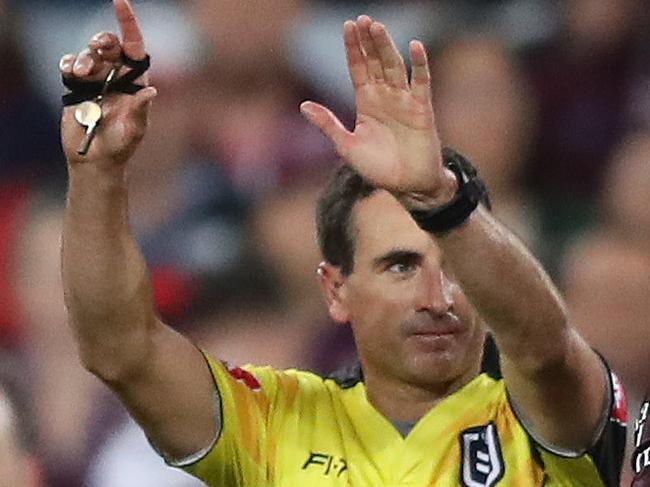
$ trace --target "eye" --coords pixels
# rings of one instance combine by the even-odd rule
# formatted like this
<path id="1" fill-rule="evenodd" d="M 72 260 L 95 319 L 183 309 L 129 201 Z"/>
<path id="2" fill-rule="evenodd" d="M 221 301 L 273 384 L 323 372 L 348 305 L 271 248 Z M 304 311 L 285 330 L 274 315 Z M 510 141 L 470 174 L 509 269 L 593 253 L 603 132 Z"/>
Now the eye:
<path id="1" fill-rule="evenodd" d="M 413 262 L 401 262 L 399 263 L 395 263 L 389 266 L 387 269 L 390 273 L 397 274 L 405 274 L 414 271 L 417 265 Z"/>

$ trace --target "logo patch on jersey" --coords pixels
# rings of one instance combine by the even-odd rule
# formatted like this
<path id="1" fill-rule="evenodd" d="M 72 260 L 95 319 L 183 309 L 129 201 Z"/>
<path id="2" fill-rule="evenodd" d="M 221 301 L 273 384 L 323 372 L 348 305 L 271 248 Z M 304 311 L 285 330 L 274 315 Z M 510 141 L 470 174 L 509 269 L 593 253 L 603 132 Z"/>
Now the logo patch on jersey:
<path id="1" fill-rule="evenodd" d="M 611 418 L 622 425 L 627 425 L 628 417 L 627 402 L 625 393 L 622 385 L 615 373 L 611 372 L 614 401 L 612 408 Z"/>
<path id="2" fill-rule="evenodd" d="M 497 429 L 494 422 L 488 424 L 470 428 L 463 431 L 460 436 L 462 454 L 461 477 L 460 481 L 463 487 L 492 487 L 503 477 L 505 470 Z"/>
<path id="3" fill-rule="evenodd" d="M 261 389 L 261 386 L 257 379 L 249 372 L 239 367 L 230 367 L 226 362 L 222 362 L 224 366 L 230 375 L 236 380 L 245 384 L 249 388 L 254 391 L 257 391 Z"/>

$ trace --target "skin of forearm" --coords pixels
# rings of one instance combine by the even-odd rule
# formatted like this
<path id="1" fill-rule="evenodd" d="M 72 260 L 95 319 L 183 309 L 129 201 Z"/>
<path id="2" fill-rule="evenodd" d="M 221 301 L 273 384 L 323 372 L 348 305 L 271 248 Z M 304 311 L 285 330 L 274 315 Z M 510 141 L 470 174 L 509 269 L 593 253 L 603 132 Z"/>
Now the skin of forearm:
<path id="1" fill-rule="evenodd" d="M 493 333 L 501 354 L 501 365 L 510 395 L 523 412 L 529 426 L 550 444 L 580 452 L 592 444 L 602 416 L 606 384 L 601 362 L 570 325 L 567 309 L 558 291 L 542 267 L 518 238 L 483 208 L 479 207 L 465 224 L 437 238 L 445 260 L 463 290 Z"/>
<path id="2" fill-rule="evenodd" d="M 442 250 L 445 262 L 449 267 L 465 293 L 494 334 L 502 350 L 511 357 L 520 357 L 527 362 L 521 365 L 537 368 L 562 358 L 562 344 L 568 336 L 568 315 L 561 296 L 541 266 L 516 236 L 494 218 L 484 208 L 479 207 L 464 225 L 436 238 Z M 523 346 L 529 344 L 535 347 L 527 347 L 525 355 L 521 353 Z"/>
<path id="3" fill-rule="evenodd" d="M 87 368 L 103 378 L 110 380 L 142 359 L 151 335 L 149 331 L 157 322 L 153 302 L 151 285 L 144 260 L 129 230 L 127 182 L 124 167 L 116 166 L 103 169 L 91 164 L 70 167 L 70 179 L 64 221 L 62 248 L 62 268 L 65 299 L 70 318 L 70 322 L 79 344 L 82 361 Z"/>

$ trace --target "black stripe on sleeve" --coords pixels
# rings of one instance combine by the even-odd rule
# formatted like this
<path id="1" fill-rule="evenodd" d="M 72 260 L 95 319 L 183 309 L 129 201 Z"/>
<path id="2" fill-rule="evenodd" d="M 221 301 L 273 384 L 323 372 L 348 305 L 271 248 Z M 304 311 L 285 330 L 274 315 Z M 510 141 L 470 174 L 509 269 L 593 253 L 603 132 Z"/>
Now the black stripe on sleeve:
<path id="1" fill-rule="evenodd" d="M 587 452 L 592 458 L 604 483 L 608 487 L 618 487 L 620 484 L 620 477 L 623 460 L 625 452 L 626 438 L 626 418 L 622 418 L 618 417 L 617 403 L 622 399 L 617 397 L 617 394 L 623 394 L 620 384 L 615 383 L 614 376 L 605 359 L 601 355 L 601 358 L 607 370 L 610 392 L 610 399 L 609 416 L 604 428 L 600 436 L 593 447 Z M 626 401 L 623 396 L 622 401 Z"/>

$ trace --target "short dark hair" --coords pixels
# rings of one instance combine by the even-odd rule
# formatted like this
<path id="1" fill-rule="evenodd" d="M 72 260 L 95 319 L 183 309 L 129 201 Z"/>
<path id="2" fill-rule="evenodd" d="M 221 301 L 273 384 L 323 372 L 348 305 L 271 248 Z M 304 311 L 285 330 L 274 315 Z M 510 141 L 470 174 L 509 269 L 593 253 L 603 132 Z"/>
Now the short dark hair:
<path id="1" fill-rule="evenodd" d="M 372 194 L 376 188 L 363 179 L 361 175 L 348 165 L 342 165 L 334 170 L 320 196 L 316 206 L 317 241 L 323 257 L 327 262 L 340 268 L 343 275 L 349 275 L 353 270 L 354 264 L 355 240 L 352 216 L 352 211 L 356 203 Z"/>

